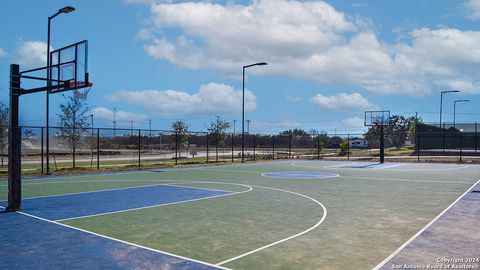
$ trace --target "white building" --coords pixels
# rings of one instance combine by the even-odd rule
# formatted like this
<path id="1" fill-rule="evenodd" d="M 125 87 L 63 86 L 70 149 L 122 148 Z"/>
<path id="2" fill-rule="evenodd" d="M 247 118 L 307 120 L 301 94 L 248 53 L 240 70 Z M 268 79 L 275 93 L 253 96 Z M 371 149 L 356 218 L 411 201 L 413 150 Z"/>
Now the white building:
<path id="1" fill-rule="evenodd" d="M 364 139 L 350 139 L 349 142 L 349 147 L 352 148 L 367 148 L 368 146 L 368 141 Z"/>

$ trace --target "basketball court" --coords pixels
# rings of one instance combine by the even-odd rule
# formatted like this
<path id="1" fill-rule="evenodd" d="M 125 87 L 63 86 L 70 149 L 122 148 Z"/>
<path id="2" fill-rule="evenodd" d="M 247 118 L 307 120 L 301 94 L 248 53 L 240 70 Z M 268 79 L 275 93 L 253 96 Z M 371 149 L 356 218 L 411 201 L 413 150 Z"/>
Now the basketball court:
<path id="1" fill-rule="evenodd" d="M 58 177 L 24 179 L 22 184 L 24 196 L 21 212 L 2 212 L 0 222 L 0 267 L 73 268 L 88 265 L 105 268 L 206 269 L 258 269 L 273 268 L 296 269 L 391 269 L 393 264 L 437 264 L 437 257 L 454 256 L 478 256 L 479 236 L 475 229 L 479 227 L 478 213 L 480 198 L 478 165 L 390 163 L 386 166 L 365 162 L 301 161 L 279 161 L 273 162 L 154 170 Z M 7 183 L 2 181 L 0 196 L 2 209 L 7 205 Z"/>

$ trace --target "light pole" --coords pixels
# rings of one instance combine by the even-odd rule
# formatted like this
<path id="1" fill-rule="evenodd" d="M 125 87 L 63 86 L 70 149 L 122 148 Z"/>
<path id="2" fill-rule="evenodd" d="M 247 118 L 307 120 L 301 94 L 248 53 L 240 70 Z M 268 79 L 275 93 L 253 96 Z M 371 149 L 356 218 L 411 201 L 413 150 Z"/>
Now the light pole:
<path id="1" fill-rule="evenodd" d="M 251 120 L 246 120 L 247 124 L 247 134 L 250 134 L 249 129 Z"/>
<path id="2" fill-rule="evenodd" d="M 149 150 L 151 150 L 151 143 L 152 131 L 151 127 L 152 121 L 152 119 L 147 120 L 149 121 Z"/>
<path id="3" fill-rule="evenodd" d="M 440 110 L 440 120 L 439 125 L 440 123 L 440 128 L 443 128 L 442 121 L 442 117 L 443 109 L 442 111 L 443 107 L 442 109 L 443 103 L 443 94 L 448 93 L 457 93 L 461 91 L 457 90 L 450 90 L 448 91 L 442 91 L 441 93 Z"/>
<path id="4" fill-rule="evenodd" d="M 117 108 L 114 107 L 113 116 L 113 136 L 115 139 L 116 135 L 116 112 Z"/>
<path id="5" fill-rule="evenodd" d="M 236 120 L 233 120 L 233 134 L 235 135 L 236 132 L 235 128 L 236 124 Z"/>
<path id="6" fill-rule="evenodd" d="M 57 16 L 62 13 L 68 13 L 72 12 L 76 9 L 75 8 L 71 6 L 67 6 L 60 9 L 54 14 L 53 15 L 48 17 L 47 38 L 47 87 L 51 86 L 51 82 L 50 55 L 50 38 L 51 20 Z M 47 90 L 46 93 L 46 174 L 50 174 L 49 169 L 49 94 L 50 90 Z"/>
<path id="7" fill-rule="evenodd" d="M 456 104 L 459 102 L 469 102 L 470 100 L 465 99 L 463 100 L 455 100 L 454 103 L 454 113 L 453 124 L 455 128 L 456 120 Z"/>
<path id="8" fill-rule="evenodd" d="M 257 66 L 269 65 L 265 62 L 261 62 L 253 64 L 244 66 L 243 67 L 242 88 L 242 162 L 245 162 L 244 147 L 245 149 L 245 131 L 244 127 L 245 123 L 244 119 L 245 113 L 245 69 L 250 67 Z"/>
<path id="9" fill-rule="evenodd" d="M 131 126 L 130 124 L 131 130 L 131 139 L 133 145 L 133 122 L 135 121 L 131 120 L 130 122 Z"/>

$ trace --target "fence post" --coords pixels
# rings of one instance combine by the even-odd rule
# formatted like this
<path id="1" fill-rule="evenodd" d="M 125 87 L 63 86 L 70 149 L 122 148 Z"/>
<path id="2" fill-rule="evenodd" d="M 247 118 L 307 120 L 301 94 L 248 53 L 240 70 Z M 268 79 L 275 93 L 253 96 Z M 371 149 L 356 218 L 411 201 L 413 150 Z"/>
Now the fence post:
<path id="1" fill-rule="evenodd" d="M 41 127 L 41 174 L 45 173 L 44 172 L 44 129 L 45 128 Z"/>
<path id="2" fill-rule="evenodd" d="M 73 169 L 77 168 L 76 167 L 76 140 L 73 140 L 72 151 L 73 149 L 72 154 L 73 154 L 72 157 L 72 161 Z M 73 133 L 74 135 L 72 136 L 75 136 L 75 127 L 73 127 Z"/>
<path id="3" fill-rule="evenodd" d="M 292 136 L 290 133 L 289 138 L 289 158 L 291 158 L 291 148 Z"/>
<path id="4" fill-rule="evenodd" d="M 178 165 L 178 134 L 179 133 L 175 132 L 175 165 Z"/>
<path id="5" fill-rule="evenodd" d="M 138 167 L 141 167 L 141 131 L 139 128 L 138 133 Z"/>
<path id="6" fill-rule="evenodd" d="M 347 134 L 347 160 L 350 160 L 350 136 L 351 135 Z"/>
<path id="7" fill-rule="evenodd" d="M 231 150 L 232 150 L 231 154 L 232 156 L 231 161 L 234 162 L 234 135 L 232 132 L 231 143 Z"/>
<path id="8" fill-rule="evenodd" d="M 445 149 L 446 149 L 445 145 L 446 141 L 445 134 L 445 127 L 444 123 L 442 128 L 442 125 L 440 122 L 440 126 L 442 129 L 442 133 L 443 143 L 443 151 L 445 154 Z"/>
<path id="9" fill-rule="evenodd" d="M 320 159 L 320 135 L 317 135 L 317 159 Z"/>
<path id="10" fill-rule="evenodd" d="M 416 140 L 417 156 L 417 161 L 419 164 L 420 160 L 420 137 L 418 133 L 418 131 L 416 131 L 416 138 L 417 136 Z"/>
<path id="11" fill-rule="evenodd" d="M 254 134 L 253 137 L 253 159 L 255 162 L 256 158 L 256 152 L 255 154 L 256 150 L 256 134 Z"/>
<path id="12" fill-rule="evenodd" d="M 477 152 L 477 139 L 478 141 L 477 134 L 477 122 L 475 122 L 475 137 L 474 135 L 475 141 L 475 152 Z"/>
<path id="13" fill-rule="evenodd" d="M 100 130 L 101 129 L 97 128 L 97 170 L 101 169 L 100 168 Z"/>
<path id="14" fill-rule="evenodd" d="M 275 157 L 275 135 L 272 135 L 272 151 L 273 149 L 272 154 L 273 152 L 272 158 L 274 161 Z"/>
<path id="15" fill-rule="evenodd" d="M 460 153 L 459 151 L 460 158 L 459 162 L 462 163 L 463 146 L 463 135 L 461 131 L 460 134 Z"/>
<path id="16" fill-rule="evenodd" d="M 206 147 L 207 145 L 206 152 L 206 162 L 209 163 L 209 133 L 207 133 L 206 138 Z"/>

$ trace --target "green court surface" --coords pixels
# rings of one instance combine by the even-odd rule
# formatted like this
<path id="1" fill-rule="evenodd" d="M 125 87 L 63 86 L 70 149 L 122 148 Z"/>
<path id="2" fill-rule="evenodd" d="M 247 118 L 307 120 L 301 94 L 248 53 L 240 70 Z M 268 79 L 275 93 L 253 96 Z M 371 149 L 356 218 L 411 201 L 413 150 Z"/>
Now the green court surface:
<path id="1" fill-rule="evenodd" d="M 316 161 L 282 161 L 278 162 L 170 169 L 150 171 L 34 179 L 23 181 L 23 194 L 25 198 L 82 193 L 94 191 L 164 184 L 232 192 L 225 196 L 210 197 L 176 203 L 62 220 L 58 222 L 109 237 L 231 269 L 372 269 L 431 221 L 480 179 L 480 167 L 473 165 L 439 164 L 403 164 L 387 163 L 384 167 L 359 163 Z M 286 178 L 261 175 L 270 172 L 317 172 L 334 174 L 326 178 L 295 178 L 295 173 Z M 6 182 L 0 182 L 0 200 L 6 200 Z"/>

